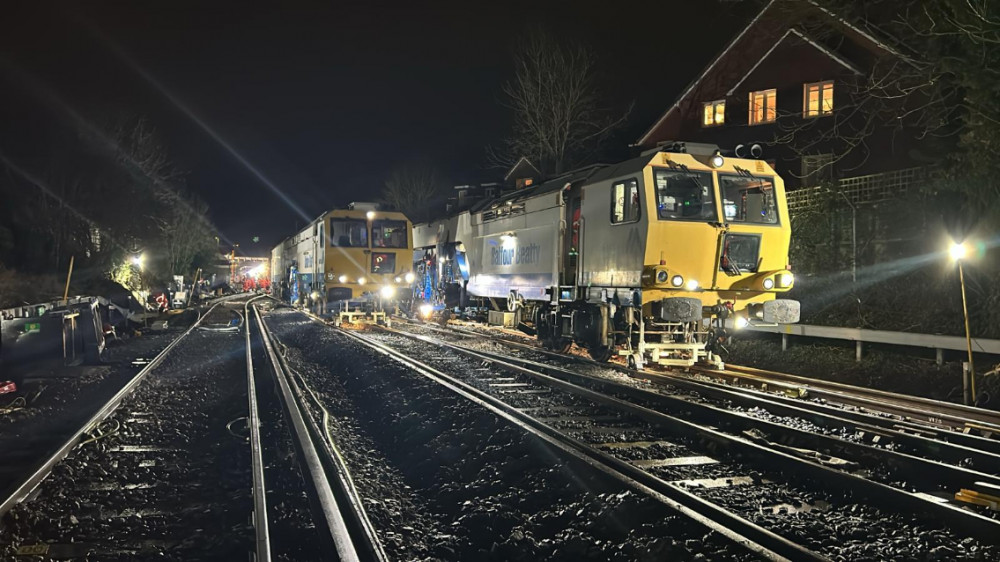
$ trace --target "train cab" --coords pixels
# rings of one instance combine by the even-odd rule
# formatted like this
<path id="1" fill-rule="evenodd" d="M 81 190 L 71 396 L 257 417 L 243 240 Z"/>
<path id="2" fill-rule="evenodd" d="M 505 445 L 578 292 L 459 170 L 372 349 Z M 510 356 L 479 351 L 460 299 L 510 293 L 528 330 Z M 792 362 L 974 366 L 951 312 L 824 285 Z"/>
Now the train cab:
<path id="1" fill-rule="evenodd" d="M 328 312 L 381 310 L 383 305 L 409 294 L 409 284 L 413 282 L 412 261 L 413 250 L 410 221 L 401 212 L 381 211 L 372 203 L 352 203 L 349 208 L 330 211 L 324 217 L 328 234 L 325 246 L 325 292 Z"/>

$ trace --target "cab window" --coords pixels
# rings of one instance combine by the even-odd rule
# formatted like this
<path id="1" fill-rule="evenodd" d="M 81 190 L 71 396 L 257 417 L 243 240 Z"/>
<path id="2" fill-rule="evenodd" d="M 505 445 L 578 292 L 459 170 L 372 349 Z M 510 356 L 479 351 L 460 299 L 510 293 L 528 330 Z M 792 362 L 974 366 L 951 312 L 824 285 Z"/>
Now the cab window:
<path id="1" fill-rule="evenodd" d="M 394 248 L 407 248 L 407 236 L 406 221 L 392 220 L 374 220 L 372 227 L 372 231 L 373 247 Z"/>
<path id="2" fill-rule="evenodd" d="M 335 218 L 330 220 L 330 241 L 331 247 L 368 247 L 368 231 L 366 221 L 354 219 L 339 219 Z"/>
<path id="3" fill-rule="evenodd" d="M 614 183 L 611 190 L 612 196 L 612 205 L 611 222 L 615 224 L 639 221 L 640 213 L 640 198 L 637 179 L 629 179 L 624 181 Z"/>
<path id="4" fill-rule="evenodd" d="M 390 274 L 395 273 L 395 263 L 396 255 L 393 253 L 373 253 L 372 255 L 371 272 L 375 274 Z"/>
<path id="5" fill-rule="evenodd" d="M 719 174 L 720 189 L 723 199 L 723 209 L 726 222 L 739 222 L 757 224 L 778 224 L 778 218 L 773 177 L 753 177 Z"/>
<path id="6" fill-rule="evenodd" d="M 659 169 L 654 169 L 654 182 L 656 190 L 657 213 L 660 220 L 688 220 L 714 222 L 718 220 L 714 197 L 714 190 L 711 172 Z"/>

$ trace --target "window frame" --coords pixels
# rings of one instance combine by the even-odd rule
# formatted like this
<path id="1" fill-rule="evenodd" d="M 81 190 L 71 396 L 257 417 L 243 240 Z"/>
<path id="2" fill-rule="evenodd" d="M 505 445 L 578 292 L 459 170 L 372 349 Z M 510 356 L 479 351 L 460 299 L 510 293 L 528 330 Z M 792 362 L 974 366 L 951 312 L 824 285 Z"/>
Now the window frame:
<path id="1" fill-rule="evenodd" d="M 639 189 L 640 183 L 637 177 L 628 177 L 612 182 L 610 191 L 611 199 L 611 204 L 609 210 L 609 218 L 611 225 L 618 225 L 635 223 L 640 221 L 642 217 L 642 190 Z M 615 221 L 615 205 L 616 201 L 615 192 L 616 185 L 628 186 L 630 182 L 634 182 L 636 194 L 638 195 L 638 208 L 634 218 L 628 218 L 630 216 L 629 212 L 630 206 L 627 199 L 623 206 L 623 214 L 626 218 L 622 221 Z"/>
<path id="2" fill-rule="evenodd" d="M 671 167 L 655 166 L 651 169 L 653 195 L 656 206 L 656 216 L 658 221 L 667 221 L 690 222 L 708 223 L 719 222 L 720 210 L 719 191 L 717 187 L 716 173 L 714 171 L 700 170 L 688 170 L 676 169 Z M 697 217 L 687 218 L 683 217 L 677 218 L 665 218 L 660 216 L 659 207 L 659 190 L 656 179 L 656 174 L 661 171 L 671 173 L 707 174 L 710 184 L 710 189 L 713 198 L 712 203 L 712 207 L 714 210 L 714 218 L 710 219 L 702 217 Z"/>
<path id="3" fill-rule="evenodd" d="M 369 263 L 369 272 L 374 275 L 394 275 L 396 272 L 396 263 L 398 256 L 396 251 L 372 251 Z M 380 256 L 391 257 L 392 267 L 390 271 L 376 271 L 376 259 Z"/>
<path id="4" fill-rule="evenodd" d="M 827 80 L 823 81 L 806 83 L 803 84 L 803 118 L 810 119 L 832 115 L 834 112 L 834 80 Z M 818 101 L 817 113 L 810 115 L 809 108 L 809 99 L 810 87 L 817 87 Z M 830 97 L 830 108 L 828 111 L 824 110 L 823 93 L 826 85 L 829 85 Z"/>
<path id="5" fill-rule="evenodd" d="M 330 226 L 329 247 L 344 248 L 369 248 L 371 243 L 371 234 L 367 219 L 358 219 L 347 217 L 330 217 Z M 336 230 L 333 225 L 335 221 L 349 223 L 357 223 L 362 225 L 365 236 L 365 240 L 363 245 L 340 245 L 333 235 Z"/>
<path id="6" fill-rule="evenodd" d="M 401 219 L 393 219 L 384 218 L 380 219 L 373 219 L 371 222 L 371 231 L 369 234 L 371 248 L 390 249 L 407 249 L 409 246 L 409 234 L 406 225 L 407 220 Z M 397 223 L 401 223 L 404 241 L 402 246 L 377 246 L 375 243 L 375 236 L 376 224 L 379 224 L 380 233 L 384 233 L 384 228 L 383 224 L 388 222 Z"/>
<path id="7" fill-rule="evenodd" d="M 781 212 L 777 195 L 776 176 L 766 175 L 754 175 L 750 177 L 739 175 L 741 174 L 726 172 L 721 172 L 716 174 L 716 180 L 718 184 L 719 204 L 724 222 L 728 224 L 767 227 L 777 227 L 782 225 L 781 218 Z M 731 222 L 725 215 L 725 198 L 726 200 L 725 188 L 723 184 L 723 178 L 739 178 L 765 180 L 770 181 L 772 193 L 775 222 L 757 222 L 733 220 Z"/>
<path id="8" fill-rule="evenodd" d="M 770 88 L 770 89 L 751 91 L 748 95 L 748 125 L 752 126 L 759 125 L 763 125 L 775 123 L 777 119 L 777 88 Z M 761 94 L 766 103 L 768 92 L 773 92 L 773 119 L 767 119 L 768 111 L 768 107 L 765 102 L 763 109 L 763 118 L 759 121 L 754 120 L 756 115 L 754 99 L 756 95 Z"/>
<path id="9" fill-rule="evenodd" d="M 702 117 L 701 122 L 703 128 L 718 127 L 725 124 L 725 119 L 726 99 L 720 99 L 702 103 Z M 711 108 L 712 123 L 705 123 L 705 109 Z M 722 108 L 722 121 L 717 121 L 716 119 L 718 108 L 721 104 Z"/>

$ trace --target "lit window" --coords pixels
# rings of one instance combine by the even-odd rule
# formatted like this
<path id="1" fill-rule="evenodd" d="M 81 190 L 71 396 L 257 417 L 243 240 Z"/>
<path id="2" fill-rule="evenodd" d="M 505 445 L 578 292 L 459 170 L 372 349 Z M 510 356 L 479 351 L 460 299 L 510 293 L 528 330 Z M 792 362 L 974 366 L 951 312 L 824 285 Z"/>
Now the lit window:
<path id="1" fill-rule="evenodd" d="M 640 214 L 640 198 L 638 184 L 635 179 L 631 179 L 613 184 L 612 189 L 612 224 L 638 221 Z"/>
<path id="2" fill-rule="evenodd" d="M 833 81 L 825 81 L 827 82 L 809 83 L 804 85 L 804 117 L 814 117 L 832 114 L 833 110 Z"/>
<path id="3" fill-rule="evenodd" d="M 776 119 L 776 89 L 759 91 L 749 93 L 749 124 L 753 125 L 774 122 Z"/>
<path id="4" fill-rule="evenodd" d="M 710 126 L 721 125 L 724 123 L 725 111 L 725 99 L 716 101 L 704 103 L 703 112 L 703 126 Z"/>

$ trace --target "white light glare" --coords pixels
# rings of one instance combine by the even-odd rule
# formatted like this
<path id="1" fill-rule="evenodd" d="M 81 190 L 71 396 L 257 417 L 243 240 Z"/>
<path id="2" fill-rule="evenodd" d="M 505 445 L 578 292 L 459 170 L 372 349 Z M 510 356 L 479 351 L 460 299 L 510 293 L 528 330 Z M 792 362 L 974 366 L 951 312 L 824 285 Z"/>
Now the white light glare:
<path id="1" fill-rule="evenodd" d="M 360 285 L 364 285 L 366 281 L 366 280 L 364 277 L 360 277 L 357 282 Z"/>
<path id="2" fill-rule="evenodd" d="M 683 285 L 684 281 L 682 276 L 680 275 L 674 275 L 671 279 L 671 284 L 675 287 L 680 287 Z"/>
<path id="3" fill-rule="evenodd" d="M 390 285 L 386 285 L 381 288 L 380 293 L 383 298 L 387 299 L 392 298 L 395 294 L 395 288 Z"/>
<path id="4" fill-rule="evenodd" d="M 967 256 L 968 249 L 965 243 L 953 243 L 949 250 L 949 254 L 952 259 L 957 261 L 963 259 Z"/>
<path id="5" fill-rule="evenodd" d="M 736 329 L 740 329 L 746 327 L 749 323 L 747 318 L 741 316 L 737 316 L 734 321 L 734 325 Z"/>
<path id="6" fill-rule="evenodd" d="M 366 214 L 366 216 L 368 220 L 372 220 L 375 216 L 375 212 L 373 211 L 368 211 Z"/>
<path id="7" fill-rule="evenodd" d="M 394 282 L 398 284 L 399 283 L 402 281 L 402 278 L 398 276 L 397 275 L 394 279 Z"/>
<path id="8" fill-rule="evenodd" d="M 404 278 L 407 284 L 408 283 L 412 283 L 415 279 L 415 275 L 411 272 L 409 272 L 405 274 Z"/>
<path id="9" fill-rule="evenodd" d="M 419 310 L 421 315 L 425 317 L 429 317 L 433 311 L 433 307 L 430 303 L 425 303 L 420 305 Z"/>
<path id="10" fill-rule="evenodd" d="M 500 237 L 501 239 L 501 244 L 502 248 L 507 249 L 513 249 L 516 245 L 516 236 L 513 234 L 505 234 Z"/>
<path id="11" fill-rule="evenodd" d="M 791 287 L 794 281 L 794 277 L 792 273 L 786 273 L 779 274 L 778 280 L 779 278 L 779 286 L 783 288 L 787 288 Z"/>
<path id="12" fill-rule="evenodd" d="M 340 275 L 338 279 L 339 283 L 344 284 L 346 284 L 348 280 L 348 277 L 345 275 Z"/>
<path id="13" fill-rule="evenodd" d="M 145 253 L 136 256 L 132 258 L 132 263 L 141 270 L 145 269 L 144 268 L 145 258 Z"/>
<path id="14" fill-rule="evenodd" d="M 691 291 L 695 291 L 699 288 L 699 284 L 697 280 L 692 279 L 687 281 L 686 286 L 687 290 Z"/>

